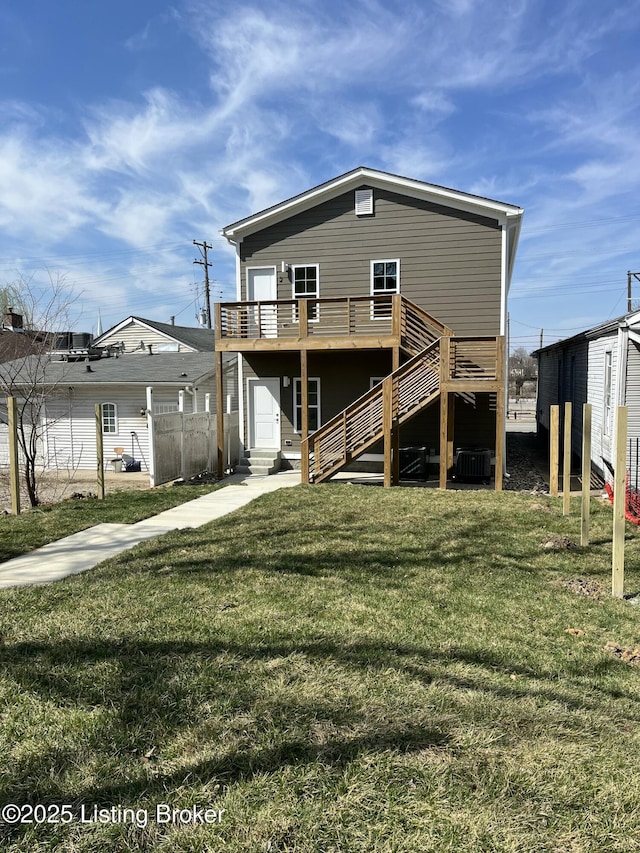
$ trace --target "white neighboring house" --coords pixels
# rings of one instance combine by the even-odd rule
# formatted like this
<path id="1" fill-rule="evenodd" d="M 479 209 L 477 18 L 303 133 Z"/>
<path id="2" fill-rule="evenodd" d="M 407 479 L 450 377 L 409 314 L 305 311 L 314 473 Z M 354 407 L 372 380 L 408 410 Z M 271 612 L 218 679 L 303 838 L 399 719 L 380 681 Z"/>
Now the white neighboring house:
<path id="1" fill-rule="evenodd" d="M 45 402 L 41 458 L 47 468 L 62 470 L 96 469 L 95 403 L 101 405 L 104 458 L 105 466 L 115 455 L 115 449 L 120 448 L 140 462 L 142 471 L 149 469 L 147 388 L 152 388 L 152 414 L 161 414 L 182 409 L 185 413 L 204 412 L 208 403 L 210 411 L 215 412 L 215 369 L 213 349 L 213 334 L 211 330 L 170 325 L 130 316 L 85 347 L 74 348 L 79 336 L 69 336 L 71 348 L 53 351 L 43 369 L 43 384 L 52 389 Z M 18 385 L 22 374 L 28 388 L 31 361 L 43 356 L 34 356 L 0 365 L 0 371 L 11 371 Z M 225 385 L 235 370 L 235 362 L 230 359 L 225 364 Z M 7 464 L 6 441 L 0 451 L 0 462 Z"/>
<path id="2" fill-rule="evenodd" d="M 550 405 L 559 405 L 561 420 L 564 416 L 564 402 L 572 402 L 572 448 L 578 456 L 581 452 L 582 424 L 582 408 L 584 403 L 592 404 L 592 466 L 607 482 L 611 482 L 615 457 L 616 407 L 628 406 L 627 467 L 634 483 L 637 474 L 640 451 L 640 311 L 635 311 L 540 349 L 532 354 L 538 358 L 538 391 L 536 413 L 538 431 L 544 436 L 548 435 Z"/>

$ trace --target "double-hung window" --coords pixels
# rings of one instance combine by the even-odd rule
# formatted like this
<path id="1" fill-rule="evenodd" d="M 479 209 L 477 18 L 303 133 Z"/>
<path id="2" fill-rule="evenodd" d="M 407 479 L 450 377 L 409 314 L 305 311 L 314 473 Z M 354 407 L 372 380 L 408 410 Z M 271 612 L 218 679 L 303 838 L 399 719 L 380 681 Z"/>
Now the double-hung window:
<path id="1" fill-rule="evenodd" d="M 308 427 L 310 433 L 316 431 L 320 425 L 320 378 L 308 378 Z M 301 433 L 302 429 L 302 389 L 301 378 L 294 378 L 294 429 L 296 433 Z"/>
<path id="2" fill-rule="evenodd" d="M 400 292 L 400 259 L 371 260 L 371 295 L 377 298 L 373 304 L 372 317 L 376 319 L 390 319 L 392 309 L 391 295 Z M 388 299 L 382 299 L 383 296 L 388 296 Z"/>
<path id="3" fill-rule="evenodd" d="M 102 432 L 105 434 L 113 434 L 117 433 L 117 408 L 115 403 L 107 402 L 102 404 L 101 408 L 102 420 Z"/>
<path id="4" fill-rule="evenodd" d="M 304 299 L 315 300 L 319 299 L 319 264 L 309 264 L 307 265 L 296 265 L 292 266 L 292 290 L 294 299 Z M 317 304 L 314 300 L 308 307 L 308 320 L 313 321 L 318 320 L 318 308 Z"/>

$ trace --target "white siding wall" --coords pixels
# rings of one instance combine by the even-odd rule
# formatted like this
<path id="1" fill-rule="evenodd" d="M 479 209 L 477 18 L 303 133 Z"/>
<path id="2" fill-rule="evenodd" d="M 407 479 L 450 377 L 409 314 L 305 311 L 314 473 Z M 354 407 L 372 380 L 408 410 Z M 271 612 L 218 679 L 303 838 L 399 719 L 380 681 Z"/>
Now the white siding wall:
<path id="1" fill-rule="evenodd" d="M 152 345 L 154 351 L 158 352 L 158 346 L 170 343 L 169 339 L 164 335 L 159 332 L 137 323 L 130 323 L 129 325 L 110 335 L 103 337 L 100 345 L 105 346 L 109 344 L 113 345 L 123 342 L 125 346 L 125 352 L 129 353 L 134 351 L 140 346 L 141 340 L 145 346 Z M 191 352 L 196 351 L 185 344 L 180 343 L 174 351 Z"/>
<path id="2" fill-rule="evenodd" d="M 630 474 L 630 485 L 635 489 L 637 483 L 640 487 L 640 361 L 640 349 L 633 341 L 629 341 L 627 355 L 626 393 L 625 404 L 628 408 L 628 437 L 630 444 L 628 463 Z"/>
<path id="3" fill-rule="evenodd" d="M 588 371 L 588 401 L 592 406 L 592 462 L 605 476 L 609 473 L 605 461 L 611 464 L 613 447 L 612 435 L 614 427 L 613 416 L 608 427 L 604 422 L 605 368 L 605 352 L 610 349 L 612 353 L 612 390 L 611 397 L 613 410 L 615 409 L 618 391 L 616 383 L 618 358 L 617 337 L 617 330 L 612 333 L 589 342 Z"/>
<path id="4" fill-rule="evenodd" d="M 123 446 L 126 452 L 142 463 L 142 470 L 147 470 L 149 456 L 147 418 L 139 412 L 146 410 L 146 390 L 143 386 L 124 388 L 80 388 L 76 387 L 71 400 L 67 397 L 49 401 L 47 408 L 48 421 L 46 459 L 48 467 L 63 469 L 94 469 L 96 464 L 95 403 L 115 403 L 117 410 L 117 432 L 103 435 L 105 464 L 114 457 L 114 448 Z M 178 403 L 178 389 L 156 387 L 153 392 L 154 403 Z M 198 389 L 198 411 L 205 411 L 205 394 L 209 391 L 212 395 L 212 412 L 214 386 L 213 382 Z M 185 413 L 193 412 L 193 402 L 191 394 L 185 394 Z M 72 416 L 69 420 L 70 401 Z"/>

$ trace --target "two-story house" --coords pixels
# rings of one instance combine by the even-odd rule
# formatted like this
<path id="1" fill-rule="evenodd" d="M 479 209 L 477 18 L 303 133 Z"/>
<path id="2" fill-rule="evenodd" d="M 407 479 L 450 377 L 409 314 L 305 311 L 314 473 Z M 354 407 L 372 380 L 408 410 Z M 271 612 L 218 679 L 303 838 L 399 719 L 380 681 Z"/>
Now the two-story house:
<path id="1" fill-rule="evenodd" d="M 258 459 L 266 466 L 301 467 L 303 482 L 320 482 L 363 456 L 384 465 L 385 486 L 398 482 L 400 446 L 428 446 L 439 459 L 440 485 L 445 488 L 457 447 L 465 446 L 489 448 L 495 461 L 495 488 L 501 489 L 504 458 L 506 304 L 523 212 L 516 206 L 367 168 L 360 167 L 224 228 L 222 233 L 237 252 L 237 302 L 216 304 L 215 322 L 217 359 L 225 352 L 238 352 L 241 443 L 251 464 Z M 218 460 L 224 459 L 224 447 L 218 447 Z"/>

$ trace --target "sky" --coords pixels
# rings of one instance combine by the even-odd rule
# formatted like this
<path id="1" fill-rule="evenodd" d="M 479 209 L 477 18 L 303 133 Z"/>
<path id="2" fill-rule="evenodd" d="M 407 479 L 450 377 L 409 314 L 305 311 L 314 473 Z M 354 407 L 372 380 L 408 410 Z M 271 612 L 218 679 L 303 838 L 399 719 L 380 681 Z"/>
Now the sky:
<path id="1" fill-rule="evenodd" d="M 0 10 L 0 286 L 25 281 L 45 302 L 53 281 L 72 311 L 74 330 L 96 332 L 99 317 L 105 330 L 131 314 L 192 327 L 204 306 L 202 257 L 193 240 L 208 242 L 213 299 L 235 299 L 235 251 L 218 233 L 225 226 L 361 165 L 523 206 L 525 213 L 509 301 L 511 349 L 550 343 L 627 312 L 627 271 L 640 272 L 640 0 L 511 0 L 507 4 L 480 0 L 314 0 L 246 2 L 207 0 L 3 0 Z M 633 307 L 640 306 L 640 282 L 633 278 Z"/>

